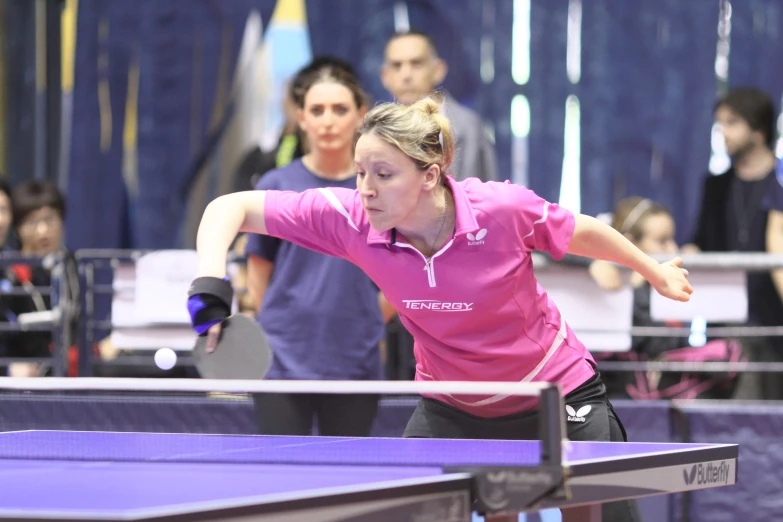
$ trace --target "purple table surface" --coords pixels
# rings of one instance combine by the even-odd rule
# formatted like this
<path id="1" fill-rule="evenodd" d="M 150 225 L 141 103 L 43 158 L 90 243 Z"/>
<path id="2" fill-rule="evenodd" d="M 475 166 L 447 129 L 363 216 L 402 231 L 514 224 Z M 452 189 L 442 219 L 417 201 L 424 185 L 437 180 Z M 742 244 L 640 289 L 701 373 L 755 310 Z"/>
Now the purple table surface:
<path id="1" fill-rule="evenodd" d="M 535 465 L 538 461 L 539 442 L 535 441 L 496 441 L 409 439 L 363 439 L 308 437 L 225 436 L 135 433 L 28 431 L 0 433 L 0 514 L 7 517 L 18 514 L 43 516 L 49 513 L 100 516 L 147 512 L 165 513 L 183 509 L 207 509 L 221 505 L 256 502 L 333 488 L 373 487 L 383 482 L 429 480 L 443 475 L 442 466 Z M 571 464 L 599 460 L 613 460 L 642 455 L 682 451 L 712 446 L 706 444 L 600 443 L 571 442 L 565 460 Z"/>
<path id="2" fill-rule="evenodd" d="M 428 466 L 517 466 L 534 465 L 539 462 L 539 441 L 516 441 L 433 439 L 298 437 L 232 436 L 142 433 L 40 431 L 0 433 L 0 458 L 109 461 L 156 461 L 288 464 L 312 464 Z M 614 459 L 650 454 L 711 447 L 707 444 L 571 442 L 564 455 L 566 462 L 572 464 L 603 459 Z"/>
<path id="3" fill-rule="evenodd" d="M 390 481 L 430 478 L 441 474 L 441 469 L 421 467 L 313 466 L 176 463 L 144 463 L 122 462 L 92 463 L 73 461 L 29 461 L 8 460 L 0 462 L 0 514 L 7 517 L 15 512 L 26 515 L 51 513 L 110 517 L 129 512 L 158 511 L 173 511 L 184 507 L 195 510 L 238 503 L 267 501 L 306 491 L 310 494 L 330 488 L 353 488 Z"/>

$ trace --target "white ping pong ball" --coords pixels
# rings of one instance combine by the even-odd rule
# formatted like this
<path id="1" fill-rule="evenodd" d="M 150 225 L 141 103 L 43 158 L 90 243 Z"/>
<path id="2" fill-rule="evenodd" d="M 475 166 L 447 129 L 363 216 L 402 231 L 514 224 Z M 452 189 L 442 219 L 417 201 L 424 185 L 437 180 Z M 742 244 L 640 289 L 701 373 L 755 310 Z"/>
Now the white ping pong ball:
<path id="1" fill-rule="evenodd" d="M 162 348 L 157 350 L 154 356 L 154 360 L 157 367 L 163 370 L 168 370 L 174 367 L 176 363 L 177 357 L 176 353 L 170 348 Z"/>

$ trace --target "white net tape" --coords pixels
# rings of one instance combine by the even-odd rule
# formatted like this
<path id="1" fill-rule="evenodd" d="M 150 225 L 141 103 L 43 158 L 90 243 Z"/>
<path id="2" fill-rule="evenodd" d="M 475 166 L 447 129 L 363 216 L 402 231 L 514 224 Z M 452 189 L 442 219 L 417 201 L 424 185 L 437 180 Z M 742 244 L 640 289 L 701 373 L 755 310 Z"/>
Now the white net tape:
<path id="1" fill-rule="evenodd" d="M 436 382 L 422 381 L 336 381 L 193 379 L 120 378 L 19 378 L 1 377 L 0 390 L 51 391 L 118 391 L 141 392 L 197 392 L 253 393 L 374 394 L 402 395 L 421 394 L 500 395 L 525 396 L 538 396 L 542 390 L 552 387 L 551 383 L 477 382 L 447 381 Z"/>

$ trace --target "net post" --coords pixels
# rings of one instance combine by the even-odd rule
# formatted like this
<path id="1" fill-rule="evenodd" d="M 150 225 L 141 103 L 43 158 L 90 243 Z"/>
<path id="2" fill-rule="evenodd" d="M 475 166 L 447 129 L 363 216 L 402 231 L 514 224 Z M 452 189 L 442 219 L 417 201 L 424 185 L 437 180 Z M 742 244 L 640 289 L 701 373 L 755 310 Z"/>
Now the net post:
<path id="1" fill-rule="evenodd" d="M 539 438 L 541 442 L 541 462 L 558 466 L 562 465 L 562 442 L 566 436 L 564 410 L 564 403 L 558 384 L 554 384 L 541 390 L 539 406 Z"/>

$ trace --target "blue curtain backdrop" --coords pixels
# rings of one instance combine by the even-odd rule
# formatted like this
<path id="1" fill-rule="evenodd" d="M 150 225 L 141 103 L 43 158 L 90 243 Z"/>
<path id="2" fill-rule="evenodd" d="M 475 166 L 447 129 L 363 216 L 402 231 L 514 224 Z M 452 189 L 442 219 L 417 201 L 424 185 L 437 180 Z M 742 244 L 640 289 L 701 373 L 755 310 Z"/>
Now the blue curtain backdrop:
<path id="1" fill-rule="evenodd" d="M 176 248 L 186 204 L 177 199 L 178 190 L 187 177 L 190 162 L 203 146 L 215 112 L 226 100 L 227 92 L 218 93 L 219 83 L 230 86 L 238 51 L 248 15 L 254 8 L 260 12 L 264 24 L 268 23 L 276 0 L 187 0 L 118 2 L 109 0 L 94 0 L 82 4 L 78 12 L 76 53 L 75 57 L 74 116 L 69 174 L 67 234 L 70 248 Z M 139 78 L 137 133 L 137 190 L 129 191 L 123 176 L 123 141 L 129 73 L 133 61 L 138 65 Z"/>
<path id="2" fill-rule="evenodd" d="M 331 53 L 352 61 L 374 101 L 390 99 L 379 79 L 385 43 L 394 30 L 395 7 L 405 2 L 411 28 L 430 31 L 450 68 L 444 87 L 462 102 L 478 111 L 494 132 L 500 175 L 511 179 L 511 99 L 522 93 L 530 103 L 529 186 L 546 198 L 557 202 L 560 192 L 566 98 L 571 94 L 579 100 L 581 116 L 581 209 L 589 215 L 609 211 L 617 199 L 631 194 L 654 198 L 673 208 L 681 242 L 690 234 L 709 157 L 709 133 L 717 85 L 714 68 L 720 0 L 685 2 L 678 0 L 594 0 L 581 2 L 581 77 L 573 85 L 565 74 L 569 0 L 530 0 L 530 80 L 518 86 L 511 76 L 515 2 L 507 0 L 463 1 L 457 10 L 452 0 L 310 0 L 305 3 L 312 54 Z M 68 241 L 71 248 L 98 247 L 166 248 L 180 246 L 186 202 L 176 200 L 178 189 L 189 174 L 188 169 L 226 101 L 247 16 L 254 8 L 260 12 L 266 30 L 277 0 L 187 0 L 123 2 L 97 0 L 79 5 L 69 190 Z M 778 101 L 783 91 L 783 5 L 776 0 L 733 1 L 729 85 L 754 84 L 766 88 Z M 138 65 L 139 81 L 136 145 L 137 175 L 135 187 L 123 180 L 123 143 L 129 71 Z M 481 38 L 492 41 L 493 77 L 481 79 Z"/>
<path id="3" fill-rule="evenodd" d="M 682 241 L 688 236 L 698 204 L 701 180 L 706 170 L 710 152 L 709 137 L 716 86 L 714 67 L 717 40 L 718 2 L 681 2 L 677 0 L 640 0 L 632 2 L 584 2 L 583 37 L 583 79 L 579 88 L 582 110 L 582 212 L 593 214 L 610 211 L 617 198 L 634 195 L 652 198 L 670 207 L 678 225 L 678 238 Z"/>

